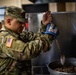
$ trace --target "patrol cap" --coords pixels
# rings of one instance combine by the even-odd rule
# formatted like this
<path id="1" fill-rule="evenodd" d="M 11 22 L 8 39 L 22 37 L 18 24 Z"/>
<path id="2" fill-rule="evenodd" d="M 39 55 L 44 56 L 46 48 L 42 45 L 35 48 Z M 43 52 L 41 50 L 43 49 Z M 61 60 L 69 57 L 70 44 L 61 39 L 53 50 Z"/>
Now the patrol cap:
<path id="1" fill-rule="evenodd" d="M 5 15 L 6 16 L 10 16 L 15 18 L 19 21 L 21 22 L 25 22 L 25 11 L 21 8 L 14 6 L 9 6 L 7 7 L 6 7 L 4 16 Z"/>

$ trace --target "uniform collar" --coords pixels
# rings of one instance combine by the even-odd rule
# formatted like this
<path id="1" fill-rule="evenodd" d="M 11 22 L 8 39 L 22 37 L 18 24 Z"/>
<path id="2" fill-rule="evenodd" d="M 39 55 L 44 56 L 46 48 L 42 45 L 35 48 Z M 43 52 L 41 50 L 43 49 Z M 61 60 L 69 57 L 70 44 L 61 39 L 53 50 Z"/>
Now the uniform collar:
<path id="1" fill-rule="evenodd" d="M 13 31 L 5 27 L 5 30 L 13 36 L 17 38 L 20 36 L 21 35 L 19 35 Z"/>

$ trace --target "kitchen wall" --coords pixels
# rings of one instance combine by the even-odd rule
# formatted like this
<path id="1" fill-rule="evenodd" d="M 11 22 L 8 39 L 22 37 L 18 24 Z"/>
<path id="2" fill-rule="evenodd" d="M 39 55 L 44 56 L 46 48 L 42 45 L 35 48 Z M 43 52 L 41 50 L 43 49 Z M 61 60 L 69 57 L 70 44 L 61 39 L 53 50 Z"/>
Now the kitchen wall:
<path id="1" fill-rule="evenodd" d="M 64 2 L 60 3 L 49 3 L 49 10 L 53 12 L 62 12 L 67 11 L 68 12 L 72 11 L 76 11 L 76 2 L 69 2 L 63 3 Z"/>
<path id="2" fill-rule="evenodd" d="M 19 6 L 19 1 L 21 0 L 13 0 L 15 1 L 11 0 L 0 0 L 0 6 L 11 6 L 9 5 L 13 6 L 11 5 Z"/>
<path id="3" fill-rule="evenodd" d="M 12 5 L 16 6 L 21 7 L 22 4 L 34 4 L 28 0 L 13 0 L 15 1 L 11 0 L 0 0 L 0 6 L 14 6 Z M 65 11 L 76 11 L 76 2 L 67 2 L 66 4 L 65 2 L 65 7 Z M 53 12 L 57 12 L 58 10 L 58 7 L 57 9 L 58 5 L 57 3 L 52 2 L 54 3 L 49 3 L 49 10 Z M 61 5 L 59 5 L 60 7 L 59 8 L 62 9 L 63 9 L 62 6 L 63 5 L 64 5 L 64 4 Z"/>
<path id="4" fill-rule="evenodd" d="M 66 3 L 66 11 L 76 11 L 76 2 L 71 2 L 73 3 Z"/>
<path id="5" fill-rule="evenodd" d="M 33 3 L 27 0 L 0 0 L 0 6 L 12 6 L 10 5 L 14 6 L 12 5 L 16 6 L 21 7 L 21 4 L 33 4 Z"/>

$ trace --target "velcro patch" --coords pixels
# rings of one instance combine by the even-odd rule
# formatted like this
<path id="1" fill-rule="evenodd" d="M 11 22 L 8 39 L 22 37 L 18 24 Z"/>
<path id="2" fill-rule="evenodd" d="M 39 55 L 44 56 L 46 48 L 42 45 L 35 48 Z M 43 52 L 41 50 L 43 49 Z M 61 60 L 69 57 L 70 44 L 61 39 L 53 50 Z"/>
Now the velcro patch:
<path id="1" fill-rule="evenodd" d="M 6 42 L 6 46 L 9 47 L 11 47 L 13 40 L 12 38 L 8 38 Z"/>

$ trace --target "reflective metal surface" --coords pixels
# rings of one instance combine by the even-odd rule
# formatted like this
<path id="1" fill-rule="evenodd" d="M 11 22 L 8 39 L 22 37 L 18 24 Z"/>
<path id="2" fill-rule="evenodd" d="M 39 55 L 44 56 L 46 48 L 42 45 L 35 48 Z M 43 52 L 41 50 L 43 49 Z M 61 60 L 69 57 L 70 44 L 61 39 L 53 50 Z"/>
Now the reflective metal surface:
<path id="1" fill-rule="evenodd" d="M 66 67 L 69 69 L 70 69 L 71 66 L 76 67 L 76 58 L 66 58 L 64 66 L 62 64 L 61 66 L 60 60 L 53 61 L 49 64 L 47 65 L 48 69 L 48 70 L 50 73 L 50 75 L 76 75 L 76 73 L 75 69 L 71 69 L 70 71 L 68 70 L 60 71 L 63 69 L 59 70 L 61 69 L 55 70 L 57 68 L 61 68 L 65 66 Z M 65 69 L 66 68 L 64 68 L 64 69 Z M 68 68 L 68 67 L 69 67 L 69 68 Z"/>
<path id="2" fill-rule="evenodd" d="M 76 57 L 76 12 L 67 12 L 69 13 L 63 12 L 65 13 L 57 13 L 53 14 L 53 17 L 55 22 L 54 22 L 58 27 L 60 31 L 60 34 L 58 38 L 61 44 L 61 46 L 62 50 L 67 57 Z"/>
<path id="3" fill-rule="evenodd" d="M 56 13 L 52 13 L 53 18 L 54 22 L 57 26 L 59 29 L 60 33 L 58 37 L 57 38 L 60 44 L 61 49 L 65 55 L 65 57 L 75 57 L 76 59 L 76 12 L 59 12 L 61 13 L 58 12 Z M 40 55 L 36 58 L 32 59 L 32 65 L 41 66 L 47 66 L 45 65 L 53 61 L 54 60 L 56 60 L 60 58 L 60 54 L 58 50 L 57 43 L 56 45 L 56 40 L 54 40 L 52 44 L 52 46 L 50 50 L 50 51 L 47 52 Z M 37 32 L 40 26 L 40 24 L 42 17 L 43 13 L 30 13 L 32 14 L 28 13 L 30 14 L 29 21 L 29 31 Z"/>

